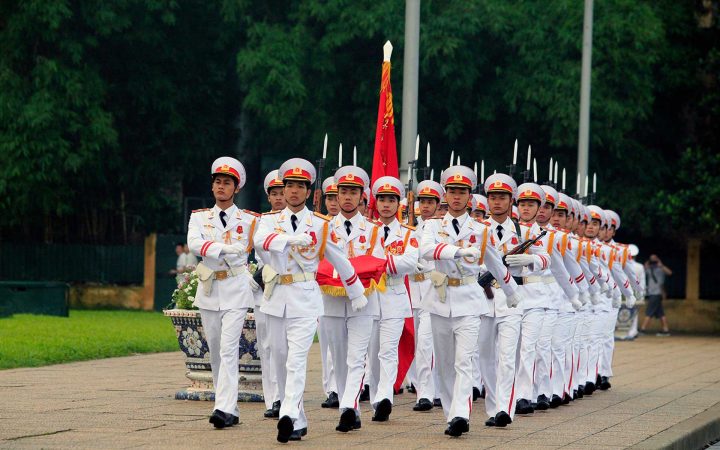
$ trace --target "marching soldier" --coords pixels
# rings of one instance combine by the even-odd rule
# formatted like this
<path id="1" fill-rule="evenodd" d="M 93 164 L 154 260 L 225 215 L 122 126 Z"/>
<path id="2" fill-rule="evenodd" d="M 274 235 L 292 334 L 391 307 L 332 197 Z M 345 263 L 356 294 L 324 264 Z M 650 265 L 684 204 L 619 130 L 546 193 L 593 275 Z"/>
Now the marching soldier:
<path id="1" fill-rule="evenodd" d="M 493 288 L 495 299 L 487 301 L 489 311 L 481 320 L 478 344 L 480 368 L 486 393 L 485 406 L 489 418 L 485 425 L 503 427 L 511 423 L 516 410 L 514 396 L 517 350 L 520 337 L 520 331 L 524 310 L 524 302 L 530 300 L 523 294 L 523 304 L 513 308 L 509 302 L 503 301 L 504 293 L 500 288 Z M 519 232 L 519 227 L 510 217 L 512 204 L 517 195 L 516 182 L 506 174 L 496 173 L 487 178 L 484 187 L 488 197 L 489 213 L 490 244 L 501 256 L 521 244 L 523 237 Z M 528 249 L 529 254 L 508 255 L 505 259 L 513 275 L 519 276 L 547 270 L 551 260 L 541 245 L 535 245 Z M 518 292 L 522 292 L 522 288 L 518 287 Z"/>
<path id="2" fill-rule="evenodd" d="M 192 253 L 202 258 L 196 269 L 200 283 L 194 304 L 199 308 L 209 348 L 215 396 L 214 410 L 209 420 L 217 429 L 239 424 L 238 395 L 238 375 L 239 343 L 247 310 L 254 305 L 253 291 L 259 288 L 247 271 L 247 258 L 253 247 L 253 236 L 258 217 L 256 213 L 238 209 L 234 203 L 234 196 L 245 185 L 246 177 L 243 165 L 236 158 L 222 157 L 214 161 L 211 167 L 212 181 L 212 192 L 216 203 L 213 208 L 193 211 L 189 223 L 187 241 Z"/>
<path id="3" fill-rule="evenodd" d="M 322 369 L 322 382 L 324 391 L 328 398 L 320 405 L 324 408 L 339 408 L 339 402 L 338 391 L 332 358 L 328 344 L 328 339 L 324 332 L 325 328 L 319 324 L 318 329 L 318 338 L 320 346 Z M 338 190 L 333 175 L 323 180 L 322 189 L 324 197 L 324 203 L 328 216 L 333 218 L 339 214 L 339 207 L 337 195 Z M 323 320 L 322 315 L 318 321 Z"/>
<path id="4" fill-rule="evenodd" d="M 473 218 L 477 219 L 481 221 L 485 220 L 489 213 L 489 207 L 487 202 L 487 198 L 483 195 L 479 194 L 473 194 L 473 196 L 476 206 L 471 214 Z"/>
<path id="5" fill-rule="evenodd" d="M 520 288 L 525 300 L 521 306 L 523 310 L 517 374 L 515 380 L 516 414 L 530 414 L 535 411 L 532 405 L 533 393 L 533 380 L 535 373 L 538 345 L 546 313 L 550 305 L 554 292 L 550 285 L 558 285 L 553 274 L 558 274 L 558 278 L 569 286 L 569 276 L 564 267 L 560 253 L 556 248 L 553 231 L 548 231 L 539 242 L 544 251 L 542 256 L 550 260 L 549 267 L 534 274 L 524 273 L 523 284 Z M 540 186 L 534 183 L 524 183 L 518 187 L 518 198 L 519 223 L 523 240 L 533 239 L 543 231 L 535 220 L 541 208 L 545 207 L 546 201 L 551 205 L 555 203 L 553 193 L 546 194 Z"/>
<path id="6" fill-rule="evenodd" d="M 267 195 L 268 202 L 270 205 L 272 211 L 279 211 L 285 208 L 286 204 L 284 196 L 284 186 L 282 181 L 278 176 L 278 170 L 273 170 L 266 175 L 264 182 L 264 189 Z"/>
<path id="7" fill-rule="evenodd" d="M 265 418 L 279 418 L 280 404 L 280 397 L 277 386 L 277 375 L 274 371 L 274 365 L 268 363 L 272 361 L 271 350 L 267 336 L 267 326 L 265 314 L 260 311 L 263 295 L 259 288 L 254 294 L 255 302 L 254 312 L 256 327 L 257 344 L 261 359 L 264 363 L 262 374 L 263 395 L 267 409 L 264 414 Z M 264 182 L 264 189 L 267 195 L 267 200 L 271 207 L 271 212 L 283 210 L 286 205 L 283 192 L 284 184 L 278 176 L 278 170 L 273 170 L 266 175 Z M 257 270 L 261 270 L 263 265 L 269 262 L 269 254 L 261 250 L 255 250 L 259 265 Z"/>
<path id="8" fill-rule="evenodd" d="M 359 403 L 359 397 L 364 384 L 365 363 L 374 321 L 379 315 L 377 292 L 373 292 L 367 298 L 363 297 L 359 299 L 353 296 L 340 297 L 323 295 L 324 313 L 321 322 L 327 337 L 335 371 L 338 391 L 340 395 L 340 420 L 336 430 L 342 432 L 348 432 L 361 427 Z M 383 259 L 385 257 L 377 225 L 364 217 L 359 211 L 363 193 L 369 182 L 369 177 L 363 169 L 355 166 L 345 166 L 338 169 L 335 174 L 340 212 L 330 223 L 331 232 L 347 258 L 363 255 L 370 255 Z"/>
<path id="9" fill-rule="evenodd" d="M 270 254 L 270 259 L 263 269 L 265 288 L 261 311 L 267 315 L 268 336 L 272 350 L 272 362 L 276 367 L 281 404 L 277 441 L 300 440 L 307 432 L 307 421 L 303 405 L 303 393 L 305 385 L 308 353 L 316 331 L 319 317 L 323 311 L 321 292 L 315 279 L 319 261 L 325 256 L 338 273 L 346 290 L 357 306 L 366 304 L 363 285 L 341 249 L 332 241 L 329 217 L 310 212 L 305 205 L 310 195 L 310 188 L 315 178 L 315 169 L 311 163 L 301 158 L 294 158 L 283 163 L 279 169 L 279 174 L 284 183 L 284 194 L 287 206 L 284 210 L 264 217 L 256 236 L 255 246 Z"/>
<path id="10" fill-rule="evenodd" d="M 392 410 L 393 400 L 393 389 L 398 370 L 398 346 L 406 318 L 412 317 L 411 303 L 405 284 L 405 276 L 416 271 L 419 253 L 417 238 L 412 237 L 414 227 L 400 223 L 397 218 L 400 199 L 405 197 L 404 186 L 397 177 L 383 176 L 376 180 L 372 188 L 381 227 L 381 245 L 384 249 L 387 262 L 386 269 L 386 292 L 378 292 L 379 312 L 378 319 L 374 321 L 369 350 L 369 362 L 371 377 L 374 382 L 370 386 L 370 400 L 375 412 L 372 421 L 387 421 Z"/>
<path id="11" fill-rule="evenodd" d="M 561 202 L 559 194 L 553 187 L 542 184 L 541 188 L 545 194 L 545 202 L 540 208 L 536 216 L 536 223 L 541 227 L 549 231 L 545 247 L 552 260 L 551 271 L 543 273 L 543 280 L 549 291 L 549 298 L 543 319 L 542 325 L 536 348 L 536 358 L 534 374 L 534 395 L 537 399 L 535 408 L 539 410 L 546 410 L 552 406 L 556 407 L 563 401 L 559 396 L 551 403 L 553 392 L 554 381 L 551 377 L 556 376 L 553 370 L 556 364 L 553 360 L 552 344 L 558 316 L 568 299 L 573 308 L 578 308 L 582 305 L 579 301 L 579 290 L 572 275 L 568 273 L 565 263 L 568 245 L 568 238 L 566 234 L 554 229 L 550 222 L 555 215 L 556 206 L 560 205 L 561 209 L 567 209 Z"/>
<path id="12" fill-rule="evenodd" d="M 433 345 L 431 321 L 426 305 L 432 289 L 430 275 L 434 268 L 434 262 L 419 258 L 414 275 L 409 276 L 410 296 L 412 305 L 415 333 L 415 357 L 407 376 L 415 388 L 417 396 L 417 402 L 412 410 L 419 411 L 427 411 L 433 408 L 434 401 L 436 397 L 435 381 L 436 371 L 433 366 Z M 439 204 L 444 195 L 444 188 L 438 183 L 431 180 L 426 180 L 419 183 L 417 187 L 417 196 L 419 204 L 419 213 L 417 217 L 417 227 L 411 237 L 421 242 L 423 230 L 427 222 L 435 215 Z"/>
<path id="13" fill-rule="evenodd" d="M 517 286 L 494 247 L 489 244 L 491 232 L 489 227 L 469 217 L 467 213 L 467 205 L 476 183 L 476 176 L 471 169 L 457 165 L 444 170 L 441 180 L 445 188 L 449 211 L 446 215 L 426 222 L 423 232 L 421 253 L 426 260 L 435 260 L 436 270 L 431 276 L 434 290 L 430 295 L 434 298 L 426 302 L 431 316 L 435 354 L 438 361 L 438 390 L 448 427 L 444 433 L 456 437 L 469 430 L 469 418 L 472 402 L 473 367 L 472 363 L 477 346 L 480 315 L 488 313 L 488 305 L 483 291 L 478 284 L 477 278 L 484 263 L 506 292 L 508 306 L 515 306 L 520 300 Z"/>

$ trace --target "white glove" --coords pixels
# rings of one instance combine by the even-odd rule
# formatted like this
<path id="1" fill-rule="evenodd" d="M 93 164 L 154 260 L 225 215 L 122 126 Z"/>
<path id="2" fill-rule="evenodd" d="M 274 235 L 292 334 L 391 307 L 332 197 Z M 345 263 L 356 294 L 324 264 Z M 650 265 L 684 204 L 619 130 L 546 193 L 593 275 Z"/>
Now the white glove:
<path id="1" fill-rule="evenodd" d="M 635 306 L 636 302 L 636 298 L 634 295 L 630 295 L 627 299 L 626 297 L 626 305 L 628 308 L 632 308 Z"/>
<path id="2" fill-rule="evenodd" d="M 596 292 L 591 295 L 590 300 L 592 304 L 592 305 L 596 305 L 600 303 L 600 296 L 601 294 Z"/>
<path id="3" fill-rule="evenodd" d="M 368 302 L 367 298 L 363 295 L 360 296 L 355 298 L 351 300 L 351 303 L 353 311 L 357 312 L 361 310 L 367 306 Z"/>
<path id="4" fill-rule="evenodd" d="M 586 291 L 579 293 L 579 298 L 578 298 L 581 304 L 584 306 L 589 302 L 590 298 L 590 294 Z"/>
<path id="5" fill-rule="evenodd" d="M 309 246 L 313 241 L 312 237 L 307 234 L 303 233 L 301 234 L 295 235 L 288 237 L 288 244 L 292 245 L 303 246 Z"/>
<path id="6" fill-rule="evenodd" d="M 579 297 L 578 295 L 574 295 L 574 296 L 570 298 L 570 302 L 575 310 L 576 311 L 580 310 L 583 304 L 580 302 Z"/>
<path id="7" fill-rule="evenodd" d="M 249 277 L 249 283 L 252 290 L 252 292 L 256 292 L 260 290 L 260 287 L 258 283 L 251 277 L 250 279 Z"/>
<path id="8" fill-rule="evenodd" d="M 612 307 L 615 308 L 619 308 L 621 303 L 621 298 L 619 297 L 613 297 L 612 302 Z"/>
<path id="9" fill-rule="evenodd" d="M 606 293 L 609 289 L 608 283 L 600 282 L 600 292 L 602 293 Z"/>
<path id="10" fill-rule="evenodd" d="M 505 258 L 505 262 L 511 267 L 515 267 L 528 266 L 534 263 L 534 259 L 532 255 L 526 254 L 514 254 L 512 255 L 507 255 Z"/>
<path id="11" fill-rule="evenodd" d="M 521 302 L 523 299 L 523 297 L 520 291 L 516 290 L 512 295 L 506 297 L 506 302 L 508 307 L 510 308 L 514 308 L 518 306 Z"/>
<path id="12" fill-rule="evenodd" d="M 427 268 L 425 265 L 420 262 L 419 261 L 416 265 L 417 272 L 424 272 L 428 269 Z"/>
<path id="13" fill-rule="evenodd" d="M 227 245 L 229 244 L 222 244 L 221 254 L 225 254 L 227 255 L 234 254 L 238 254 L 243 253 L 244 249 L 241 245 L 237 244 Z"/>
<path id="14" fill-rule="evenodd" d="M 609 289 L 605 291 L 605 296 L 610 299 L 614 298 L 613 297 L 613 289 Z"/>
<path id="15" fill-rule="evenodd" d="M 479 259 L 481 255 L 481 251 L 478 248 L 474 247 L 471 247 L 467 248 L 463 248 L 458 250 L 456 254 L 457 256 L 462 257 L 468 257 L 474 260 L 475 260 Z"/>

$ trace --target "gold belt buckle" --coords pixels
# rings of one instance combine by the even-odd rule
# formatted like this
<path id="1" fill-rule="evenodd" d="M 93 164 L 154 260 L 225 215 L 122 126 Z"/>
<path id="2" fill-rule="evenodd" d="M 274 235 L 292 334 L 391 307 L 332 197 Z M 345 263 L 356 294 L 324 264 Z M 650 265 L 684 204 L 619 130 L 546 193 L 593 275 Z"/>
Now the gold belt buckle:
<path id="1" fill-rule="evenodd" d="M 461 282 L 462 280 L 458 278 L 448 278 L 448 286 L 456 287 L 461 285 Z"/>
<path id="2" fill-rule="evenodd" d="M 224 271 L 217 271 L 215 272 L 215 276 L 216 280 L 223 280 L 227 278 L 228 278 L 228 271 Z"/>
<path id="3" fill-rule="evenodd" d="M 293 275 L 291 274 L 286 274 L 284 275 L 280 275 L 279 279 L 279 283 L 282 284 L 289 284 L 293 283 Z"/>
<path id="4" fill-rule="evenodd" d="M 418 273 L 420 274 L 415 274 L 414 279 L 415 282 L 421 282 L 425 280 L 425 274 L 423 273 Z"/>
<path id="5" fill-rule="evenodd" d="M 500 286 L 497 280 L 495 278 L 492 283 L 492 287 L 496 289 L 500 289 Z"/>

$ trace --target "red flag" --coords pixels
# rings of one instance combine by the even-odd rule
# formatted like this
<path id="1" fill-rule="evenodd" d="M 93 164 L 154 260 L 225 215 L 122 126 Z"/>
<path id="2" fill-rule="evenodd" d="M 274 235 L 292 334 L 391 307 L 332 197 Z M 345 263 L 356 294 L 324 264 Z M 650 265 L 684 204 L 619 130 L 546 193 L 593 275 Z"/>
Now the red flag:
<path id="1" fill-rule="evenodd" d="M 377 119 L 371 182 L 371 187 L 378 178 L 385 176 L 399 177 L 399 170 L 394 125 L 394 115 L 392 91 L 390 78 L 391 70 L 390 55 L 393 48 L 388 40 L 384 47 L 385 56 L 382 66 L 381 86 Z M 414 327 L 413 318 L 409 317 L 405 321 L 398 348 L 398 355 L 399 359 L 397 376 L 394 386 L 396 392 L 400 388 L 414 357 L 415 346 L 414 341 Z M 376 217 L 375 200 L 372 195 L 369 204 L 369 217 Z M 404 281 L 409 291 L 407 276 Z"/>
<path id="2" fill-rule="evenodd" d="M 373 161 L 371 180 L 371 186 L 379 178 L 383 176 L 390 176 L 399 177 L 399 170 L 394 125 L 394 115 L 392 91 L 390 78 L 391 68 L 391 64 L 389 60 L 389 52 L 385 52 L 388 53 L 382 65 L 381 87 L 377 119 Z M 369 204 L 370 214 L 375 215 L 375 200 L 372 196 Z"/>

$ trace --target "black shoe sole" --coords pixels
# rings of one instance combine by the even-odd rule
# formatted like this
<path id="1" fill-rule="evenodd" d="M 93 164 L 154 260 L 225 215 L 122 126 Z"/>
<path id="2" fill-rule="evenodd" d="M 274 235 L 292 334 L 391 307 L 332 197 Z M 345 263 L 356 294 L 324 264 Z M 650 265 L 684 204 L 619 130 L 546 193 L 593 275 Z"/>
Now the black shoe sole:
<path id="1" fill-rule="evenodd" d="M 355 411 L 351 409 L 348 409 L 341 414 L 340 418 L 340 422 L 336 428 L 336 431 L 344 432 L 345 433 L 351 431 L 354 427 L 356 419 Z"/>
<path id="2" fill-rule="evenodd" d="M 455 422 L 457 423 L 450 424 L 446 430 L 445 433 L 450 436 L 453 437 L 460 437 L 463 433 L 466 428 L 466 425 L 461 422 Z"/>
<path id="3" fill-rule="evenodd" d="M 388 421 L 390 415 L 392 411 L 392 404 L 389 399 L 383 399 L 378 405 L 375 414 L 372 418 L 372 421 L 381 422 Z"/>
<path id="4" fill-rule="evenodd" d="M 292 419 L 288 416 L 283 416 L 279 421 L 277 427 L 278 430 L 277 441 L 283 443 L 287 443 L 289 440 L 293 432 L 293 424 Z"/>
<path id="5" fill-rule="evenodd" d="M 433 405 L 431 403 L 423 404 L 422 405 L 418 403 L 413 407 L 413 411 L 420 412 L 425 412 L 430 410 L 433 409 Z"/>

